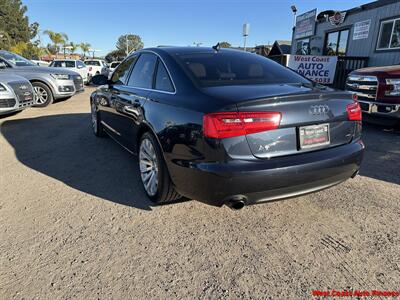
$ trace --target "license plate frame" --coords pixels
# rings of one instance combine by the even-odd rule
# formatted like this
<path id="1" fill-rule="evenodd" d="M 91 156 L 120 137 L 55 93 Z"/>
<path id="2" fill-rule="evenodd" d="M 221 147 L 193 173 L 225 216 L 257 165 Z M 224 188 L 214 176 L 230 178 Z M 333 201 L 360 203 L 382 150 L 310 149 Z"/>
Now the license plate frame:
<path id="1" fill-rule="evenodd" d="M 325 123 L 323 124 L 311 125 L 299 127 L 299 143 L 300 149 L 311 149 L 320 147 L 330 145 L 330 123 Z"/>

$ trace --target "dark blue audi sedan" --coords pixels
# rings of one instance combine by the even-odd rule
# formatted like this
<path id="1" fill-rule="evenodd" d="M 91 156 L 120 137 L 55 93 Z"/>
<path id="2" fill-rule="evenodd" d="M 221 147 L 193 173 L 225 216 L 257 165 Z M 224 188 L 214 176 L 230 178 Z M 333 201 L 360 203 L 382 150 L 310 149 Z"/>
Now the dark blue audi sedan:
<path id="1" fill-rule="evenodd" d="M 355 96 L 347 92 L 337 91 L 314 83 L 292 71 L 262 56 L 215 46 L 210 48 L 192 47 L 165 47 L 144 49 L 131 54 L 117 67 L 110 79 L 100 75 L 93 77 L 93 83 L 100 85 L 90 98 L 92 123 L 94 134 L 100 137 L 107 134 L 129 151 L 137 155 L 143 187 L 150 199 L 157 203 L 173 202 L 183 196 L 219 206 L 226 204 L 237 210 L 245 205 L 296 196 L 328 188 L 357 175 L 363 155 L 364 146 L 361 140 L 361 111 Z"/>

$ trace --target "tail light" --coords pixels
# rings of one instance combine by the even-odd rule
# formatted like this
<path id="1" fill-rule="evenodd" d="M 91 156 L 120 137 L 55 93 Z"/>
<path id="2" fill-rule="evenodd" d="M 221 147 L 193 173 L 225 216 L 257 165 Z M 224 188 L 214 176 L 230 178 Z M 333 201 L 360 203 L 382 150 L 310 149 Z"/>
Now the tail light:
<path id="1" fill-rule="evenodd" d="M 269 130 L 278 129 L 281 119 L 281 112 L 221 112 L 219 113 L 212 113 L 208 114 L 203 117 L 203 129 L 205 137 L 214 138 L 226 138 L 245 135 Z"/>
<path id="2" fill-rule="evenodd" d="M 346 107 L 348 118 L 351 121 L 361 121 L 362 119 L 362 113 L 361 108 L 358 102 L 357 103 L 356 101 L 351 104 L 348 104 Z"/>

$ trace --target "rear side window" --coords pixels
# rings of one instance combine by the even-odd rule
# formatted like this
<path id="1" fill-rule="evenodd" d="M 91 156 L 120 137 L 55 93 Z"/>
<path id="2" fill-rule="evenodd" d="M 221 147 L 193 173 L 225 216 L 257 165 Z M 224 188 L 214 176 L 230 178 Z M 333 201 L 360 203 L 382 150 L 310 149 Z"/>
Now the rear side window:
<path id="1" fill-rule="evenodd" d="M 85 64 L 88 66 L 101 66 L 99 61 L 85 61 Z"/>
<path id="2" fill-rule="evenodd" d="M 73 61 L 53 61 L 51 66 L 54 67 L 70 68 L 74 68 L 75 66 L 75 62 Z"/>
<path id="3" fill-rule="evenodd" d="M 210 53 L 196 53 L 180 55 L 176 56 L 179 63 L 196 83 L 201 86 L 235 85 L 256 84 L 296 83 L 309 83 L 309 81 L 296 73 L 270 60 L 259 55 L 235 51 L 222 51 Z"/>
<path id="4" fill-rule="evenodd" d="M 162 60 L 158 60 L 157 72 L 156 74 L 155 89 L 158 90 L 170 92 L 174 92 L 174 88 L 168 73 L 164 65 L 161 61 Z"/>
<path id="5" fill-rule="evenodd" d="M 144 88 L 151 89 L 153 84 L 153 77 L 155 66 L 157 61 L 157 57 L 153 54 L 149 53 L 144 53 L 140 55 L 140 56 L 134 67 L 129 80 L 128 85 L 134 87 Z"/>
<path id="6" fill-rule="evenodd" d="M 138 56 L 132 56 L 123 61 L 113 73 L 111 80 L 113 82 L 116 84 L 121 84 L 125 85 L 126 84 L 129 73 L 129 71 L 136 60 Z"/>
<path id="7" fill-rule="evenodd" d="M 79 68 L 83 68 L 87 66 L 81 61 L 77 61 L 77 67 Z"/>

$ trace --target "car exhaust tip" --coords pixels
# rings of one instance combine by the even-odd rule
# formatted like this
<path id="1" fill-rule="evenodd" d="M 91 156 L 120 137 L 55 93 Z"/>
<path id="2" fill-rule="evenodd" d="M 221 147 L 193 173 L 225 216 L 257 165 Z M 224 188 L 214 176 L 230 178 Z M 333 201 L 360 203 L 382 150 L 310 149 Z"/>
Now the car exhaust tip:
<path id="1" fill-rule="evenodd" d="M 246 200 L 248 200 L 244 197 L 240 196 L 241 197 L 234 197 L 230 199 L 226 202 L 226 205 L 230 208 L 234 210 L 239 210 L 243 208 L 246 204 Z"/>

